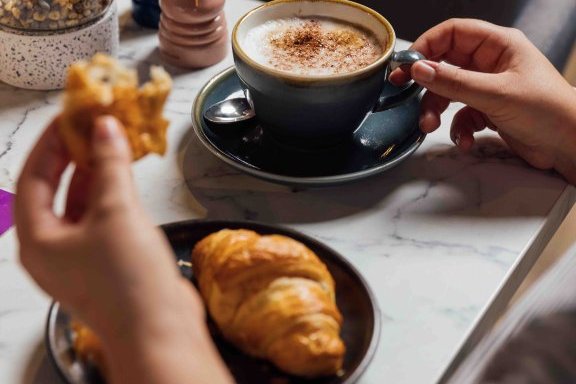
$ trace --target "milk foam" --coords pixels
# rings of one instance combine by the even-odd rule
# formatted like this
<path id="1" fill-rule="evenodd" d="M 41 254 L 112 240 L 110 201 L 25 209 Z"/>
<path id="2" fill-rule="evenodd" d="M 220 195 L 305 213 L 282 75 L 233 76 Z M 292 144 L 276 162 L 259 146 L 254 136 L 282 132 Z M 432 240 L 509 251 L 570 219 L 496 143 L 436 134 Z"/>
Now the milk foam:
<path id="1" fill-rule="evenodd" d="M 241 44 L 247 55 L 260 64 L 294 74 L 312 76 L 319 76 L 351 72 L 366 66 L 377 60 L 382 55 L 382 46 L 371 33 L 353 25 L 330 18 L 301 18 L 296 17 L 271 20 L 257 26 L 249 30 Z"/>

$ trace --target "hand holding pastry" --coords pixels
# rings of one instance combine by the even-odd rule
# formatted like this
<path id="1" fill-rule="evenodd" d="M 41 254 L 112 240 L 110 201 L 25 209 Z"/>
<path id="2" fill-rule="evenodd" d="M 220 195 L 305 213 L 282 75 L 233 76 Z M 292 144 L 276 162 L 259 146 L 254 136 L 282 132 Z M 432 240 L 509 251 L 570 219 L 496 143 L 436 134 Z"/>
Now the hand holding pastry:
<path id="1" fill-rule="evenodd" d="M 206 328 L 203 307 L 197 293 L 188 282 L 181 277 L 171 249 L 161 231 L 152 223 L 139 204 L 130 169 L 132 157 L 122 128 L 114 118 L 97 118 L 88 156 L 90 168 L 76 170 L 68 190 L 66 213 L 61 217 L 53 211 L 54 198 L 63 172 L 69 164 L 69 155 L 58 132 L 59 119 L 51 124 L 33 149 L 19 178 L 15 206 L 15 215 L 20 246 L 21 262 L 37 283 L 64 306 L 71 314 L 91 327 L 101 340 L 110 383 L 196 382 L 201 383 L 229 383 L 230 378 L 213 345 Z"/>
<path id="2" fill-rule="evenodd" d="M 88 326 L 77 341 L 99 341 L 76 344 L 89 351 L 93 343 L 103 350 L 98 362 L 111 383 L 189 382 L 193 377 L 198 383 L 229 382 L 229 377 L 212 343 L 205 325 L 203 307 L 195 290 L 181 276 L 174 262 L 174 256 L 163 234 L 149 219 L 139 204 L 130 169 L 131 162 L 151 152 L 164 154 L 168 121 L 162 117 L 163 106 L 171 87 L 170 77 L 160 68 L 152 68 L 152 80 L 139 89 L 135 71 L 122 68 L 115 60 L 103 55 L 96 55 L 91 61 L 74 64 L 69 71 L 62 114 L 48 128 L 31 153 L 19 179 L 15 211 L 22 263 L 39 285 L 56 299 L 75 317 Z M 77 165 L 68 190 L 65 215 L 59 216 L 53 210 L 54 198 L 60 183 L 60 178 L 71 160 Z"/>

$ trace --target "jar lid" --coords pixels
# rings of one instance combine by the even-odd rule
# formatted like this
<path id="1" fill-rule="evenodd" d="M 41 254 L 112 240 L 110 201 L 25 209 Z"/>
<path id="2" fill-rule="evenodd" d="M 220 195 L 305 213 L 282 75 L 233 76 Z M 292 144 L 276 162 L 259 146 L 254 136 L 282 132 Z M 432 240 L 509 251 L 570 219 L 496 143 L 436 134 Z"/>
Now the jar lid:
<path id="1" fill-rule="evenodd" d="M 0 27 L 4 27 L 26 31 L 55 31 L 65 29 L 78 27 L 91 22 L 104 14 L 113 0 L 0 0 Z"/>

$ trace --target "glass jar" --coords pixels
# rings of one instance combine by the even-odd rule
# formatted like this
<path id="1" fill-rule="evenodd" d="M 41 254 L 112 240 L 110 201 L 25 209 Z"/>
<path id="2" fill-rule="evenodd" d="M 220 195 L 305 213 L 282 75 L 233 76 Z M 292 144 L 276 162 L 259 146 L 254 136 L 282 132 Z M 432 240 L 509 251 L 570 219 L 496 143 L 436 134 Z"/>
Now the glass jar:
<path id="1" fill-rule="evenodd" d="M 78 27 L 92 22 L 104 14 L 113 1 L 111 0 L 0 0 L 0 26 L 19 30 L 32 31 L 52 31 Z"/>
<path id="2" fill-rule="evenodd" d="M 68 66 L 76 61 L 88 59 L 96 53 L 100 52 L 115 56 L 119 48 L 119 29 L 116 2 L 112 0 L 0 0 L 0 81 L 22 88 L 44 90 L 64 88 Z"/>

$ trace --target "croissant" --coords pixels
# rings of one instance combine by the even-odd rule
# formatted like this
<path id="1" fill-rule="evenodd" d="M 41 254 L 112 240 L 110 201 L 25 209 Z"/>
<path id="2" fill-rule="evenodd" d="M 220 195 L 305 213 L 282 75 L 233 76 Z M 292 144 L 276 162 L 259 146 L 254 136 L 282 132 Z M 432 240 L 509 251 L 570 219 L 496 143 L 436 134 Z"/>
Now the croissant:
<path id="1" fill-rule="evenodd" d="M 95 366 L 99 368 L 103 375 L 105 375 L 107 371 L 107 367 L 104 356 L 100 339 L 89 327 L 77 320 L 72 320 L 71 325 L 74 337 L 73 338 L 73 347 L 80 360 L 94 364 Z"/>
<path id="2" fill-rule="evenodd" d="M 335 283 L 327 268 L 311 250 L 296 240 L 280 235 L 261 235 L 249 230 L 233 230 L 225 229 L 208 236 L 197 243 L 192 252 L 193 271 L 209 313 L 224 337 L 245 352 L 253 356 L 269 360 L 280 369 L 290 374 L 307 377 L 315 377 L 336 374 L 342 367 L 345 346 L 339 335 L 343 319 L 335 303 Z"/>

